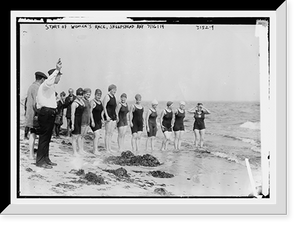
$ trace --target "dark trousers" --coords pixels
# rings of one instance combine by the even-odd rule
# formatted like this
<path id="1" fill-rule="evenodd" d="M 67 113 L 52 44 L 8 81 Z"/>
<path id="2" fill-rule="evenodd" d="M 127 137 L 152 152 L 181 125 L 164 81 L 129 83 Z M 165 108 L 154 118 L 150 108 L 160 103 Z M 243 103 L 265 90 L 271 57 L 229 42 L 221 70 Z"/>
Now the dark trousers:
<path id="1" fill-rule="evenodd" d="M 42 107 L 39 111 L 38 115 L 39 131 L 39 138 L 37 155 L 36 160 L 36 165 L 41 165 L 50 162 L 49 155 L 49 146 L 52 134 L 52 130 L 53 130 L 56 113 L 56 110 L 51 108 Z"/>

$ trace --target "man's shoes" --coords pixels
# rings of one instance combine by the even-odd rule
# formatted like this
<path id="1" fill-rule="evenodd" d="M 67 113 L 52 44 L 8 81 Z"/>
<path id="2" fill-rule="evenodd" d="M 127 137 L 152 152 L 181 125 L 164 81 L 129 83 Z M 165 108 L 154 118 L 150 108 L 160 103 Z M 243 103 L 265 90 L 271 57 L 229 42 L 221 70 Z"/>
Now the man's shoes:
<path id="1" fill-rule="evenodd" d="M 41 168 L 48 169 L 52 169 L 53 167 L 49 164 L 44 163 L 44 164 L 39 165 L 37 164 L 36 166 Z"/>
<path id="2" fill-rule="evenodd" d="M 54 163 L 50 161 L 46 163 L 49 165 L 52 166 L 57 166 L 57 163 Z"/>

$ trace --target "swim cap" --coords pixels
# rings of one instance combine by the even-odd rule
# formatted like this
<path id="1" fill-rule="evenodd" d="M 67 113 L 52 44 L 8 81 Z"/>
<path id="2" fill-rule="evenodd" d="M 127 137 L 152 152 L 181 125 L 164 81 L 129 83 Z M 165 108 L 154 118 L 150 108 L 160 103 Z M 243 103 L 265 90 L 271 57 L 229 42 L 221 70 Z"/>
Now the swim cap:
<path id="1" fill-rule="evenodd" d="M 102 91 L 100 89 L 96 89 L 95 91 L 95 95 L 98 94 L 102 95 Z"/>
<path id="2" fill-rule="evenodd" d="M 76 91 L 76 95 L 83 95 L 83 89 L 82 88 L 78 88 Z"/>
<path id="3" fill-rule="evenodd" d="M 89 88 L 85 88 L 83 92 L 84 94 L 89 93 L 91 93 L 91 89 Z"/>
<path id="4" fill-rule="evenodd" d="M 136 101 L 137 100 L 142 98 L 140 94 L 136 94 L 135 97 Z"/>
<path id="5" fill-rule="evenodd" d="M 167 106 L 170 106 L 174 103 L 172 101 L 168 101 L 167 104 Z"/>
<path id="6" fill-rule="evenodd" d="M 152 101 L 152 105 L 158 105 L 158 101 L 155 99 Z"/>
<path id="7" fill-rule="evenodd" d="M 126 93 L 122 93 L 120 97 L 122 98 L 123 97 L 127 98 L 127 97 Z"/>

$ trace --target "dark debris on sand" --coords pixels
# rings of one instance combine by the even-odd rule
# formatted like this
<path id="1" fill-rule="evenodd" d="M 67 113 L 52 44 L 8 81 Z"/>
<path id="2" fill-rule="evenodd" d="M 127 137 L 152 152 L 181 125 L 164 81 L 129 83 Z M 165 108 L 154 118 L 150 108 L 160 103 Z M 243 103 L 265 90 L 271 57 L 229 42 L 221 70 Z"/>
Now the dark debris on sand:
<path id="1" fill-rule="evenodd" d="M 89 173 L 85 174 L 85 171 L 82 169 L 77 170 L 73 169 L 68 173 L 76 174 L 74 175 L 80 176 L 80 179 L 78 180 L 74 180 L 70 182 L 84 184 L 84 183 L 89 184 L 95 184 L 99 185 L 100 184 L 104 184 L 106 183 L 104 179 L 101 175 L 98 175 L 92 172 L 87 172 Z"/>
<path id="2" fill-rule="evenodd" d="M 128 166 L 140 166 L 155 167 L 161 165 L 161 164 L 158 160 L 158 159 L 151 155 L 150 154 L 140 155 L 135 156 L 132 152 L 128 150 L 121 153 L 121 156 L 111 156 L 106 159 L 106 162 L 109 163 L 123 166 L 127 165 Z"/>
<path id="3" fill-rule="evenodd" d="M 68 173 L 76 174 L 74 175 L 80 176 L 85 174 L 85 171 L 82 169 L 77 170 L 73 169 Z"/>
<path id="4" fill-rule="evenodd" d="M 120 178 L 128 178 L 129 176 L 127 172 L 127 170 L 122 167 L 114 170 L 113 169 L 111 170 L 107 169 L 103 170 L 103 171 L 114 174 L 116 176 Z"/>
<path id="5" fill-rule="evenodd" d="M 154 191 L 154 193 L 164 196 L 168 196 L 172 194 L 165 189 L 163 188 L 156 188 Z"/>
<path id="6" fill-rule="evenodd" d="M 104 178 L 100 175 L 94 174 L 96 173 L 89 172 L 85 175 L 84 179 L 85 179 L 91 183 L 96 184 L 105 184 Z"/>
<path id="7" fill-rule="evenodd" d="M 159 170 L 155 171 L 149 171 L 149 174 L 153 176 L 153 177 L 162 178 L 173 178 L 174 176 L 175 175 L 162 171 Z"/>

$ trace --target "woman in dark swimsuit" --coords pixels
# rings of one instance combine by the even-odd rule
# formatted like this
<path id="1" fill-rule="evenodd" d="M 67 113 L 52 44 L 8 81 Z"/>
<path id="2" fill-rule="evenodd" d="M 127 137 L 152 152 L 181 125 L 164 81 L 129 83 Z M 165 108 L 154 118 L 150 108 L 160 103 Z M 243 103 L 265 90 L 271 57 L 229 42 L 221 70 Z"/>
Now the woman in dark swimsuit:
<path id="1" fill-rule="evenodd" d="M 83 92 L 83 100 L 85 104 L 85 108 L 82 115 L 82 120 L 81 133 L 82 137 L 80 138 L 82 146 L 82 152 L 85 152 L 83 148 L 84 148 L 84 137 L 87 133 L 89 129 L 90 124 L 91 112 L 91 105 L 89 99 L 91 95 L 91 89 L 89 88 L 85 88 Z"/>
<path id="2" fill-rule="evenodd" d="M 135 97 L 136 103 L 131 106 L 130 111 L 130 124 L 132 133 L 132 137 L 131 142 L 133 152 L 134 151 L 138 151 L 139 149 L 139 144 L 141 137 L 141 136 L 143 129 L 143 113 L 144 109 L 142 105 L 141 107 L 141 95 L 139 94 L 138 93 Z"/>
<path id="3" fill-rule="evenodd" d="M 91 119 L 90 126 L 93 132 L 94 132 L 93 149 L 93 153 L 97 153 L 98 151 L 98 143 L 100 136 L 100 130 L 102 127 L 102 118 L 103 106 L 101 100 L 102 92 L 100 89 L 96 89 L 95 92 L 95 98 L 90 102 L 91 106 Z"/>
<path id="4" fill-rule="evenodd" d="M 148 142 L 150 139 L 151 151 L 153 151 L 154 145 L 154 140 L 156 136 L 157 130 L 157 124 L 156 120 L 158 115 L 157 116 L 157 111 L 156 109 L 158 105 L 158 102 L 155 100 L 153 100 L 152 103 L 152 107 L 149 109 L 145 120 L 147 133 L 148 137 L 146 141 L 146 152 L 148 149 Z"/>
<path id="5" fill-rule="evenodd" d="M 167 107 L 162 111 L 160 121 L 162 131 L 165 137 L 162 143 L 161 151 L 167 150 L 167 146 L 169 141 L 171 141 L 172 131 L 172 125 L 173 115 L 172 106 L 173 102 L 169 101 L 167 103 Z"/>
<path id="6" fill-rule="evenodd" d="M 127 102 L 126 104 L 127 96 L 124 92 L 120 97 L 121 101 L 118 105 L 117 108 L 118 121 L 117 124 L 118 132 L 118 136 L 117 140 L 118 142 L 118 146 L 119 152 L 122 152 L 124 149 L 124 145 L 125 135 L 127 130 L 128 124 L 128 116 L 129 110 Z"/>
<path id="7" fill-rule="evenodd" d="M 175 135 L 174 144 L 175 150 L 180 150 L 181 148 L 181 138 L 184 131 L 184 125 L 183 121 L 185 117 L 185 102 L 181 101 L 179 107 L 176 111 L 175 114 L 175 120 L 173 130 Z"/>
<path id="8" fill-rule="evenodd" d="M 198 143 L 200 139 L 200 148 L 203 148 L 204 143 L 205 127 L 204 118 L 205 120 L 205 114 L 210 114 L 210 111 L 206 108 L 204 107 L 202 103 L 198 103 L 196 107 L 189 110 L 188 112 L 192 114 L 194 114 L 194 118 L 195 118 L 193 129 L 195 137 L 195 146 L 198 147 Z"/>
<path id="9" fill-rule="evenodd" d="M 71 106 L 71 117 L 72 123 L 71 127 L 72 133 L 72 137 L 73 155 L 75 155 L 75 156 L 79 154 L 78 151 L 81 152 L 82 152 L 83 148 L 81 148 L 82 144 L 81 143 L 81 135 L 82 115 L 85 108 L 85 105 L 83 99 L 83 90 L 84 89 L 80 88 L 76 90 L 76 98 L 74 101 Z"/>
<path id="10" fill-rule="evenodd" d="M 116 126 L 117 117 L 116 110 L 117 104 L 115 96 L 116 90 L 117 92 L 117 87 L 113 84 L 108 87 L 108 94 L 104 97 L 103 104 L 104 111 L 105 129 L 105 147 L 108 153 L 109 152 L 113 152 L 111 148 L 111 143 L 113 132 Z"/>

